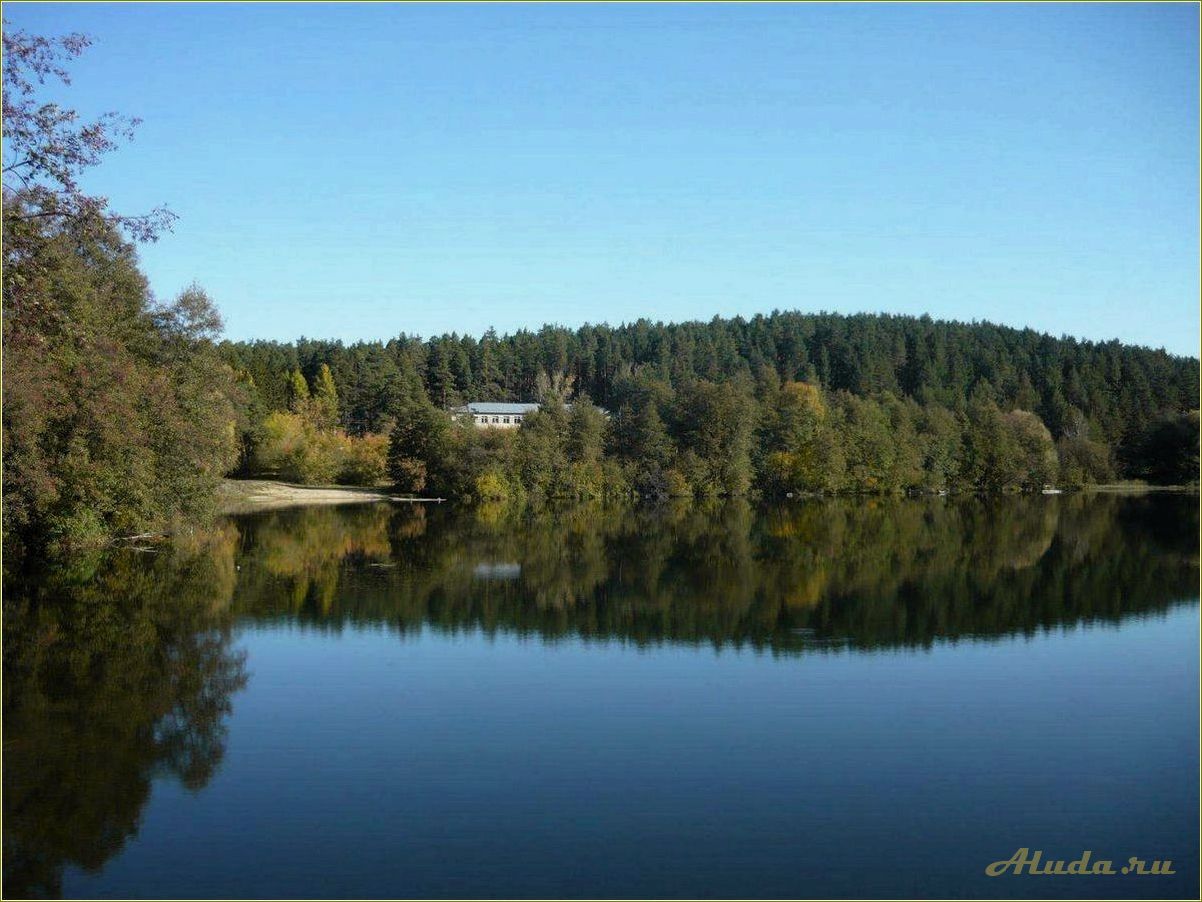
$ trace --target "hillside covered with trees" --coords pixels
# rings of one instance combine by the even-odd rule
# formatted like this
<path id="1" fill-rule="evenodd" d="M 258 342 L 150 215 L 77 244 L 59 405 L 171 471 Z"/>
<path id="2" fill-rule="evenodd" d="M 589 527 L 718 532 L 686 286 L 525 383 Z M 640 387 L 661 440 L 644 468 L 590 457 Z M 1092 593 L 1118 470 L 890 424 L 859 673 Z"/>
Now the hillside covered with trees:
<path id="1" fill-rule="evenodd" d="M 545 327 L 512 335 L 409 337 L 347 345 L 322 341 L 223 343 L 219 350 L 253 398 L 252 426 L 243 434 L 243 470 L 303 480 L 346 472 L 387 474 L 402 490 L 466 497 L 650 495 L 1037 489 L 1048 483 L 1076 486 L 1127 477 L 1171 484 L 1197 481 L 1199 362 L 1117 342 L 1091 343 L 983 323 L 968 324 L 892 315 L 777 312 L 770 315 L 677 324 L 638 322 L 624 326 Z M 545 407 L 511 435 L 455 424 L 448 412 L 465 401 L 481 401 L 542 401 Z M 318 396 L 326 397 L 321 415 L 312 411 Z M 392 436 L 387 464 L 381 436 Z M 372 443 L 356 453 L 355 441 Z"/>

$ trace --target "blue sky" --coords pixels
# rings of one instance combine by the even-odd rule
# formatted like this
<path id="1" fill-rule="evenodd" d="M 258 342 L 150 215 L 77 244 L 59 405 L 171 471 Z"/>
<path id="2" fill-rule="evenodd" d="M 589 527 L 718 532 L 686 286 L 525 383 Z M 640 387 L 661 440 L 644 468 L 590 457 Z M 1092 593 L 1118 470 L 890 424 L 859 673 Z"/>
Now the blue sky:
<path id="1" fill-rule="evenodd" d="M 84 112 L 119 110 L 145 119 L 135 142 L 109 158 L 88 180 L 125 212 L 167 203 L 181 216 L 175 232 L 141 252 L 153 289 L 164 298 L 196 279 L 219 301 L 231 338 L 368 338 L 609 321 L 702 319 L 783 309 L 898 312 L 999 322 L 1093 339 L 1115 338 L 1197 356 L 1199 346 L 1198 9 L 1194 4 L 1066 6 L 574 5 L 208 5 L 4 4 L 10 25 L 41 33 L 86 32 L 95 39 L 62 97 Z"/>

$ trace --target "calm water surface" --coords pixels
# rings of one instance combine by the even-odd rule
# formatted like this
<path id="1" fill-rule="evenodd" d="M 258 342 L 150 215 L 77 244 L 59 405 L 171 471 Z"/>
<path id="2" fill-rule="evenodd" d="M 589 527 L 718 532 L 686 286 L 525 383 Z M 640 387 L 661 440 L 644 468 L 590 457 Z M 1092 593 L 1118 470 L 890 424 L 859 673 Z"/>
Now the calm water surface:
<path id="1" fill-rule="evenodd" d="M 933 896 L 1196 897 L 1198 892 L 1198 502 L 1196 496 L 1091 496 L 974 500 L 827 501 L 759 509 L 741 503 L 542 512 L 377 506 L 294 510 L 231 520 L 214 534 L 157 553 L 124 551 L 6 585 L 4 601 L 4 894 L 105 897 L 762 897 Z M 1023 846 L 1053 858 L 1172 859 L 1175 876 L 985 877 L 984 867 Z"/>

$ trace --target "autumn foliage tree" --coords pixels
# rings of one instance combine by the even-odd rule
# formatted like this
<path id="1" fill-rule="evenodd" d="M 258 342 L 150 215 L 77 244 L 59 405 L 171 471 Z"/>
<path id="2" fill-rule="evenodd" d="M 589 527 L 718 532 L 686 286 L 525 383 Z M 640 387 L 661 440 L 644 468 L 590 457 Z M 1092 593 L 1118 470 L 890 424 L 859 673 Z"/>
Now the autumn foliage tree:
<path id="1" fill-rule="evenodd" d="M 251 475 L 274 477 L 305 484 L 339 483 L 357 485 L 375 485 L 385 478 L 387 466 L 388 436 L 381 434 L 350 435 L 341 428 L 337 392 L 329 367 L 322 363 L 312 387 L 298 368 L 292 371 L 288 385 L 289 410 L 271 412 L 261 423 L 247 472 Z"/>

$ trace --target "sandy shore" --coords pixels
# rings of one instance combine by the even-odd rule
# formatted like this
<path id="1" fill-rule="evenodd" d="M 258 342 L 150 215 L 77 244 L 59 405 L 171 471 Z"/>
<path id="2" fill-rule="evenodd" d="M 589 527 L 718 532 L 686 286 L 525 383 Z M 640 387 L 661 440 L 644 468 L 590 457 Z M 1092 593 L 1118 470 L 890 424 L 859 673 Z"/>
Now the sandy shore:
<path id="1" fill-rule="evenodd" d="M 380 489 L 336 486 L 304 486 L 268 480 L 237 480 L 225 479 L 218 491 L 218 508 L 221 513 L 234 514 L 294 506 L 367 503 L 393 500 L 391 496 Z"/>

